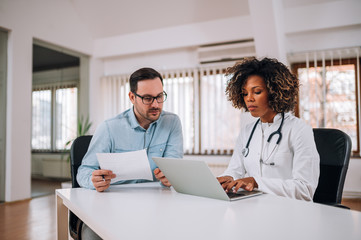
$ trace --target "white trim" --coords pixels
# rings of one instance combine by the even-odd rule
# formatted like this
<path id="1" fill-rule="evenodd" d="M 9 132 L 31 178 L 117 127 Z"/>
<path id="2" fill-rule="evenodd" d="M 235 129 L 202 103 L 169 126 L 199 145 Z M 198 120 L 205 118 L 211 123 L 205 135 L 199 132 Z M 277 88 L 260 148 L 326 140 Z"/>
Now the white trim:
<path id="1" fill-rule="evenodd" d="M 361 192 L 360 192 L 344 191 L 342 195 L 342 198 L 361 198 Z"/>

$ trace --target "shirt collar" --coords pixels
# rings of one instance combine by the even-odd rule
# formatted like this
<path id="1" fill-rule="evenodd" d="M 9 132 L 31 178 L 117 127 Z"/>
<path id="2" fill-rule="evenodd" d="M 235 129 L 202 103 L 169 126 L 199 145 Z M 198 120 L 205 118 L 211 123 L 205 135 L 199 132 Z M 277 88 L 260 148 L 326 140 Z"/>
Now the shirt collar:
<path id="1" fill-rule="evenodd" d="M 129 117 L 130 124 L 132 129 L 134 129 L 138 127 L 141 127 L 138 122 L 135 116 L 134 109 L 134 105 L 130 110 L 128 115 Z"/>
<path id="2" fill-rule="evenodd" d="M 280 123 L 282 119 L 282 113 L 278 113 L 274 118 L 274 121 L 272 122 L 276 123 Z M 289 117 L 291 113 L 290 112 L 286 112 L 285 111 L 284 116 L 285 119 Z"/>
<path id="3" fill-rule="evenodd" d="M 134 105 L 130 110 L 128 116 L 129 114 L 129 117 L 130 125 L 132 129 L 138 128 L 145 129 L 141 126 L 140 126 L 136 118 L 134 111 Z M 157 123 L 161 118 L 163 114 L 163 109 L 158 119 L 150 124 L 150 128 L 153 125 L 157 124 Z"/>
<path id="4" fill-rule="evenodd" d="M 282 113 L 277 113 L 274 118 L 274 120 L 272 124 L 273 126 L 274 124 L 275 123 L 281 123 L 282 117 Z M 291 114 L 290 112 L 286 112 L 285 111 L 284 116 L 285 119 L 289 117 Z M 262 123 L 260 120 L 258 124 L 261 125 Z"/>

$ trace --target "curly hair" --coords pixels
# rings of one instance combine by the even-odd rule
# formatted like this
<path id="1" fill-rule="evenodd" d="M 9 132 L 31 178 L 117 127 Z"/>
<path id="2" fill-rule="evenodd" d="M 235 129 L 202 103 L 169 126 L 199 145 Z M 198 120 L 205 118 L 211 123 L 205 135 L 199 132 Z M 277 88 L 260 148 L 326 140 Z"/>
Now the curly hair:
<path id="1" fill-rule="evenodd" d="M 290 71 L 287 67 L 276 59 L 266 58 L 259 60 L 255 58 L 248 58 L 237 63 L 232 67 L 228 68 L 225 75 L 230 78 L 227 83 L 226 92 L 227 97 L 234 107 L 239 109 L 244 108 L 248 111 L 242 92 L 242 90 L 249 77 L 256 75 L 261 77 L 265 82 L 267 88 L 269 105 L 271 109 L 278 113 L 283 112 L 293 111 L 297 102 L 297 99 L 299 87 L 299 79 L 293 74 Z"/>

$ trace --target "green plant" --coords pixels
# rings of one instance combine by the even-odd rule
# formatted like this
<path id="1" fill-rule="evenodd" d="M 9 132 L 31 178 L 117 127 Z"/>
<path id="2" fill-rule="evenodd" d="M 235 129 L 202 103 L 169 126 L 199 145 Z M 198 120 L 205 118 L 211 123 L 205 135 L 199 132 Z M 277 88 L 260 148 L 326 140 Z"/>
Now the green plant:
<path id="1" fill-rule="evenodd" d="M 88 115 L 85 119 L 82 115 L 78 120 L 77 129 L 77 133 L 75 138 L 70 140 L 65 143 L 65 153 L 69 154 L 67 160 L 70 161 L 70 149 L 67 149 L 68 146 L 72 144 L 75 139 L 80 136 L 82 136 L 88 134 L 88 132 L 92 125 L 92 122 L 89 121 L 89 117 Z"/>
<path id="2" fill-rule="evenodd" d="M 86 135 L 87 134 L 89 130 L 93 123 L 89 122 L 89 115 L 85 120 L 82 115 L 78 120 L 77 133 L 76 138 L 80 136 Z M 71 140 L 70 139 L 67 143 L 66 141 L 65 147 L 66 147 L 72 143 L 75 139 L 75 138 Z"/>

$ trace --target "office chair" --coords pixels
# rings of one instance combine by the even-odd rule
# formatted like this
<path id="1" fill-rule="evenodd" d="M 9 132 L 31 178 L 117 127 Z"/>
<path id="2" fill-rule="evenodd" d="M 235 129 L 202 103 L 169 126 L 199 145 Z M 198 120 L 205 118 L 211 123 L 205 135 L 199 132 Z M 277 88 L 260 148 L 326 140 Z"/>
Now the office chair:
<path id="1" fill-rule="evenodd" d="M 78 183 L 77 182 L 76 177 L 78 169 L 81 164 L 83 158 L 87 151 L 92 137 L 91 135 L 86 135 L 88 136 L 81 136 L 75 139 L 71 147 L 70 156 L 71 167 L 72 187 L 76 188 L 80 187 Z M 70 211 L 69 212 L 69 230 L 71 237 L 75 240 L 81 240 L 81 231 L 83 223 L 75 214 Z"/>
<path id="2" fill-rule="evenodd" d="M 347 134 L 337 129 L 315 128 L 313 131 L 316 145 L 320 158 L 320 173 L 319 182 L 313 198 L 314 202 L 345 208 L 349 209 L 349 208 L 341 204 L 343 189 L 350 158 L 351 148 L 351 139 Z"/>

